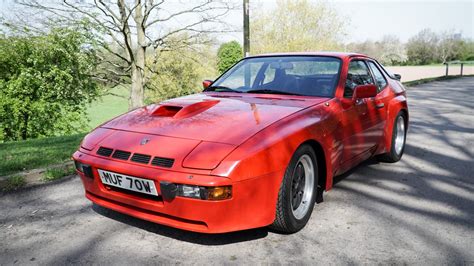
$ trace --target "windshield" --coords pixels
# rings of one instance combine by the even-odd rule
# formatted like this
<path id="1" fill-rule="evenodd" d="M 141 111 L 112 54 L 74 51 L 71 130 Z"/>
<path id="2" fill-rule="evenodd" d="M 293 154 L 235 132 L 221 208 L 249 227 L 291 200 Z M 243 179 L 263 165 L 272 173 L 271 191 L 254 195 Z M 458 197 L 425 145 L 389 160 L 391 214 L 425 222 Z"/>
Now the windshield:
<path id="1" fill-rule="evenodd" d="M 206 91 L 230 91 L 237 92 L 286 94 L 327 97 L 331 97 L 337 85 L 341 64 L 341 60 L 333 57 L 313 56 L 275 56 L 271 57 L 261 57 L 244 59 L 229 70 L 217 80 Z"/>

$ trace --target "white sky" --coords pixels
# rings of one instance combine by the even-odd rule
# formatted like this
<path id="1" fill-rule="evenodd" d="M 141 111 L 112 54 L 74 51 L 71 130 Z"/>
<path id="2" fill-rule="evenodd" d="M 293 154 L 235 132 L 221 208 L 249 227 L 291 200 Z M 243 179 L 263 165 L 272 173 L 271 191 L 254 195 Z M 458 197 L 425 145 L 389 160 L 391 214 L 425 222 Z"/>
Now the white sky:
<path id="1" fill-rule="evenodd" d="M 436 1 L 416 0 L 412 1 L 404 0 L 395 1 L 371 0 L 328 0 L 327 2 L 333 7 L 345 18 L 350 18 L 346 29 L 347 35 L 345 39 L 346 42 L 357 41 L 363 41 L 367 39 L 376 40 L 387 34 L 398 36 L 404 42 L 424 28 L 430 28 L 436 32 L 445 31 L 454 31 L 461 34 L 465 37 L 474 38 L 474 0 L 463 0 L 459 1 L 451 0 L 440 0 Z M 276 1 L 266 0 L 254 1 L 250 0 L 251 12 L 257 12 L 261 9 L 268 9 L 276 6 Z M 238 27 L 242 26 L 242 11 L 238 10 L 235 15 L 230 16 L 230 22 Z M 234 39 L 241 42 L 242 37 L 242 33 L 235 33 L 225 37 L 225 42 L 228 39 Z M 260 2 L 260 4 L 252 4 L 252 2 Z"/>
<path id="2" fill-rule="evenodd" d="M 346 42 L 361 41 L 368 39 L 376 40 L 387 34 L 398 36 L 404 42 L 424 28 L 430 28 L 437 32 L 451 30 L 462 34 L 462 36 L 474 39 L 474 0 L 400 0 L 396 1 L 390 0 L 386 1 L 382 0 L 325 0 L 339 12 L 343 18 L 348 18 L 346 29 L 347 36 L 342 39 Z M 259 12 L 270 9 L 276 6 L 276 0 L 250 0 L 250 12 Z M 242 10 L 239 9 L 231 12 L 225 19 L 238 30 L 242 28 Z M 234 40 L 242 42 L 242 32 L 222 34 L 216 36 L 219 42 Z M 8 14 L 14 0 L 0 0 L 0 14 Z M 240 4 L 243 0 L 229 0 Z M 171 0 L 171 2 L 179 0 Z"/>

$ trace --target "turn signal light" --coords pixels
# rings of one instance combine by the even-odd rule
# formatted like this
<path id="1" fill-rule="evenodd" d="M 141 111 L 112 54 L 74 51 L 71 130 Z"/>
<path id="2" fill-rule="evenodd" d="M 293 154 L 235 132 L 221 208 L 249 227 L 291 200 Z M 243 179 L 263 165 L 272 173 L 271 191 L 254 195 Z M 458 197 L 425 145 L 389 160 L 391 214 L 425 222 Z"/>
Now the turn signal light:
<path id="1" fill-rule="evenodd" d="M 182 197 L 199 199 L 204 200 L 210 200 L 212 201 L 230 199 L 232 196 L 232 186 L 209 187 L 195 186 L 191 185 L 177 184 L 176 195 Z"/>
<path id="2" fill-rule="evenodd" d="M 206 190 L 205 195 L 207 200 L 221 200 L 228 199 L 232 197 L 232 190 L 231 186 L 224 186 L 222 187 L 210 187 L 206 188 Z"/>

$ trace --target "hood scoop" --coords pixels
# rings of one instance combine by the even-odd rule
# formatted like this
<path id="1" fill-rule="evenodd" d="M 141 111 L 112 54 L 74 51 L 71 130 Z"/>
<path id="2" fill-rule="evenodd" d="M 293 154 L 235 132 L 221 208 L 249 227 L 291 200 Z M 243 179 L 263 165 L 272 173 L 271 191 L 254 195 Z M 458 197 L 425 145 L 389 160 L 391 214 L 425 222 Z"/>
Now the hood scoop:
<path id="1" fill-rule="evenodd" d="M 159 117 L 168 117 L 176 119 L 180 119 L 190 117 L 196 115 L 205 111 L 220 102 L 219 100 L 205 100 L 205 101 L 190 103 L 179 103 L 175 102 L 171 103 L 165 103 L 158 106 L 151 111 L 151 115 Z"/>

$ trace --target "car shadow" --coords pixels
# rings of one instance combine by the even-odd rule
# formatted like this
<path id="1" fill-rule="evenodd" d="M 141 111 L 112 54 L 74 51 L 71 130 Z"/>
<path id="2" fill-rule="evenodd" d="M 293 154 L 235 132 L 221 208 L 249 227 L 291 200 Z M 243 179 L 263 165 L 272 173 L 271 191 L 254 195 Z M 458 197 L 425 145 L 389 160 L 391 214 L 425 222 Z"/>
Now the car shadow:
<path id="1" fill-rule="evenodd" d="M 263 238 L 267 236 L 269 232 L 274 232 L 266 227 L 253 229 L 235 232 L 215 234 L 209 234 L 187 231 L 143 220 L 120 213 L 103 207 L 93 203 L 92 210 L 101 215 L 114 220 L 146 231 L 152 233 L 182 241 L 184 241 L 196 244 L 212 246 L 215 245 L 224 245 L 255 240 Z"/>
<path id="2" fill-rule="evenodd" d="M 350 176 L 354 173 L 358 171 L 359 171 L 359 169 L 367 167 L 371 165 L 376 165 L 381 163 L 375 158 L 373 157 L 370 158 L 360 163 L 349 170 L 340 175 L 334 176 L 333 179 L 333 186 L 334 186 Z"/>

